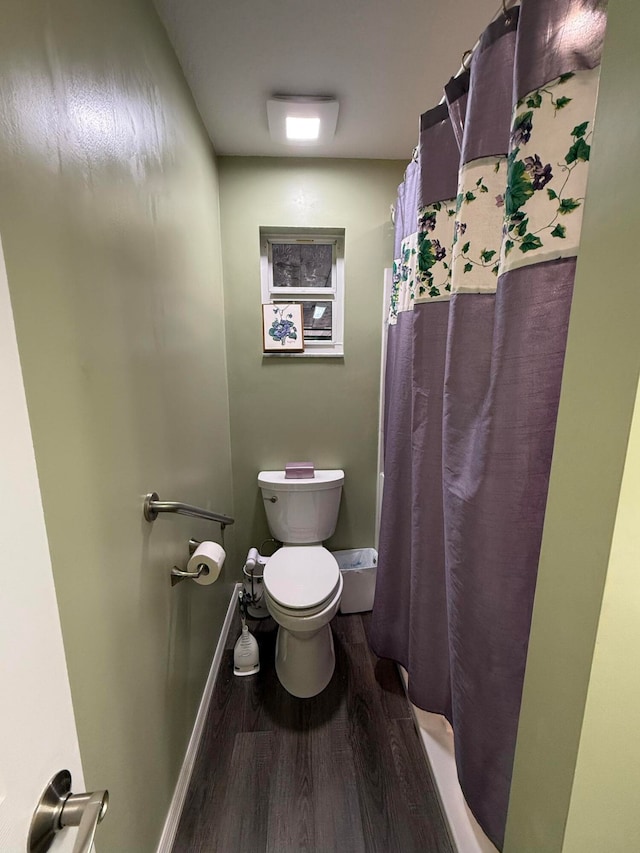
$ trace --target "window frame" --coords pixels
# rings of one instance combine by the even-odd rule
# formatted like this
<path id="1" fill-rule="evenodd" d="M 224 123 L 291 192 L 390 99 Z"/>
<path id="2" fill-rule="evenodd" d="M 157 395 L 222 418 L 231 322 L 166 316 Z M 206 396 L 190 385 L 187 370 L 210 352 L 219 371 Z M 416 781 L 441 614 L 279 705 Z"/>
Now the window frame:
<path id="1" fill-rule="evenodd" d="M 304 341 L 304 353 L 267 353 L 263 357 L 290 357 L 294 358 L 315 357 L 344 358 L 344 252 L 345 230 L 336 228 L 265 228 L 260 228 L 260 259 L 262 304 L 283 303 L 331 302 L 332 318 L 332 339 L 327 341 Z M 303 288 L 281 288 L 273 286 L 273 269 L 271 245 L 275 243 L 299 243 L 304 245 L 315 244 L 332 245 L 332 260 L 331 287 Z"/>

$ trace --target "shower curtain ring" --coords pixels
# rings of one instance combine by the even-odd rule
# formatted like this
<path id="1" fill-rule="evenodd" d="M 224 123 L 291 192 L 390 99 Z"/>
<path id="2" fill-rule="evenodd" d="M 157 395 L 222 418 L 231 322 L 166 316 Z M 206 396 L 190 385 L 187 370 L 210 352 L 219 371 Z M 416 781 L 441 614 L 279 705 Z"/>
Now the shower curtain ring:
<path id="1" fill-rule="evenodd" d="M 505 20 L 505 26 L 508 26 L 511 22 L 511 17 L 509 13 L 510 10 L 507 7 L 507 0 L 502 0 L 502 5 L 503 13 Z"/>
<path id="2" fill-rule="evenodd" d="M 473 54 L 473 50 L 469 49 L 463 53 L 461 63 L 463 69 L 467 70 L 469 66 L 467 65 L 467 61 L 470 60 Z"/>

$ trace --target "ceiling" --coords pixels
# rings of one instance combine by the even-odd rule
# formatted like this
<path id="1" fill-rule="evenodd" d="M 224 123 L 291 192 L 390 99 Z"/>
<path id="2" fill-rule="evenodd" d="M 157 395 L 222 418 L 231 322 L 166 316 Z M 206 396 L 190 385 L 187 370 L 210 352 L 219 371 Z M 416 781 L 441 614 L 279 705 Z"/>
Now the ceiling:
<path id="1" fill-rule="evenodd" d="M 417 140 L 418 115 L 439 102 L 443 84 L 458 70 L 463 52 L 472 46 L 499 6 L 497 0 L 298 0 L 154 0 L 169 35 L 215 149 L 219 155 L 306 156 L 408 159 Z M 266 100 L 274 94 L 335 95 L 340 102 L 337 132 L 333 142 L 315 147 L 296 147 L 271 141 L 267 127 Z"/>

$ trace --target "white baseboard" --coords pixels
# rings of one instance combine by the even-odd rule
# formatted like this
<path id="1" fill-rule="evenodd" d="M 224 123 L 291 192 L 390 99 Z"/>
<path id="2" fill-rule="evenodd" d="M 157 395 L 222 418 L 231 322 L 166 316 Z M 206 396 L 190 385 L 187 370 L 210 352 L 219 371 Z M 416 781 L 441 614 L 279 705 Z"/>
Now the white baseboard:
<path id="1" fill-rule="evenodd" d="M 497 849 L 485 834 L 467 805 L 458 781 L 454 749 L 454 738 L 453 731 L 444 717 L 427 712 L 411 704 L 415 722 L 421 739 L 426 759 L 432 774 L 445 818 L 448 824 L 452 840 L 458 853 L 498 853 Z M 402 681 L 406 692 L 408 685 L 408 674 L 402 666 L 398 665 Z"/>
<path id="2" fill-rule="evenodd" d="M 241 584 L 237 583 L 233 590 L 201 699 L 191 735 L 157 849 L 157 853 L 170 853 L 174 843 L 179 821 L 193 769 L 199 744 L 201 739 L 208 710 L 234 614 L 237 606 L 238 596 L 238 590 Z"/>

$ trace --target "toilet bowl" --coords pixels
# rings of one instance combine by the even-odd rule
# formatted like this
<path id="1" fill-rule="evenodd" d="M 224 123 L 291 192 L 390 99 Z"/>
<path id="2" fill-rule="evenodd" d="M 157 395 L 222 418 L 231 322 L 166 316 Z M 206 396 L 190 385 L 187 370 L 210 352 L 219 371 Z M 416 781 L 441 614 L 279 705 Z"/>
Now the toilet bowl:
<path id="1" fill-rule="evenodd" d="M 276 644 L 276 670 L 279 680 L 288 692 L 299 698 L 307 698 L 317 695 L 329 684 L 335 667 L 335 655 L 332 632 L 329 623 L 337 611 L 343 587 L 342 577 L 335 559 L 323 546 L 284 546 L 271 557 L 264 569 L 264 591 L 267 608 L 279 626 Z"/>
<path id="2" fill-rule="evenodd" d="M 269 612 L 279 626 L 276 644 L 276 670 L 279 680 L 288 692 L 299 698 L 309 698 L 321 692 L 331 680 L 335 666 L 335 650 L 329 622 L 337 612 L 343 587 L 342 577 L 336 559 L 321 543 L 335 532 L 344 475 L 344 471 L 316 471 L 314 478 L 287 480 L 284 471 L 261 472 L 258 478 L 264 499 L 267 518 L 271 532 L 283 545 L 266 563 L 263 576 L 264 599 Z"/>

